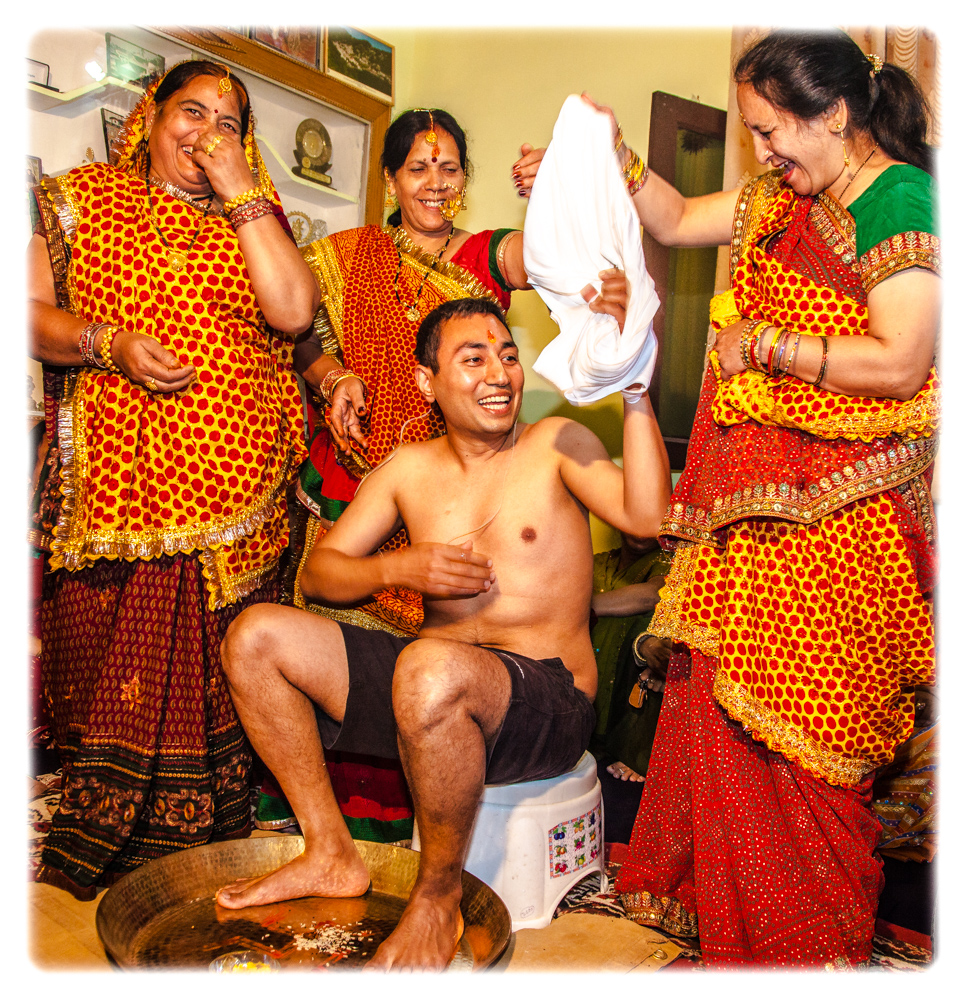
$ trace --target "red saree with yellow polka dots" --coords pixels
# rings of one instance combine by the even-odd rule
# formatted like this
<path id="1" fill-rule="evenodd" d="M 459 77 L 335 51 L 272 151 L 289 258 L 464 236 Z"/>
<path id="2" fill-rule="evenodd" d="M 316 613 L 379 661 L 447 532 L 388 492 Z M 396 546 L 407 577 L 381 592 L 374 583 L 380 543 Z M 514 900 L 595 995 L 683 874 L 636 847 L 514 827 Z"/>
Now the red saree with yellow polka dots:
<path id="1" fill-rule="evenodd" d="M 290 366 L 291 344 L 270 330 L 261 316 L 235 233 L 224 217 L 209 215 L 153 187 L 153 226 L 144 179 L 99 162 L 46 181 L 39 201 L 61 308 L 90 321 L 116 323 L 149 334 L 196 370 L 197 380 L 182 393 L 150 393 L 121 374 L 94 368 L 46 370 L 48 471 L 31 538 L 49 556 L 42 597 L 42 670 L 54 736 L 65 763 L 62 799 L 44 848 L 40 878 L 86 897 L 145 860 L 216 837 L 243 835 L 249 828 L 248 775 L 251 757 L 221 671 L 218 646 L 230 621 L 248 604 L 276 600 L 278 562 L 289 538 L 285 491 L 305 454 L 300 397 Z M 190 253 L 183 271 L 170 270 L 160 229 L 168 245 Z"/>
<path id="2" fill-rule="evenodd" d="M 934 681 L 932 595 L 934 560 L 930 485 L 939 409 L 936 372 L 911 401 L 846 397 L 791 379 L 774 379 L 749 371 L 720 383 L 714 352 L 704 381 L 685 468 L 661 529 L 675 555 L 650 629 L 679 643 L 668 677 L 664 706 L 631 849 L 617 884 L 630 914 L 642 922 L 700 936 L 704 959 L 712 964 L 805 965 L 868 960 L 881 877 L 873 854 L 879 829 L 869 810 L 873 774 L 913 730 L 913 687 Z M 772 173 L 751 181 L 739 197 L 732 250 L 732 289 L 712 302 L 712 325 L 725 327 L 743 316 L 772 320 L 806 336 L 864 336 L 867 293 L 878 281 L 910 265 L 938 270 L 939 241 L 927 231 L 899 235 L 903 253 L 881 270 L 882 245 L 857 258 L 855 224 L 850 213 L 828 197 L 799 198 Z"/>

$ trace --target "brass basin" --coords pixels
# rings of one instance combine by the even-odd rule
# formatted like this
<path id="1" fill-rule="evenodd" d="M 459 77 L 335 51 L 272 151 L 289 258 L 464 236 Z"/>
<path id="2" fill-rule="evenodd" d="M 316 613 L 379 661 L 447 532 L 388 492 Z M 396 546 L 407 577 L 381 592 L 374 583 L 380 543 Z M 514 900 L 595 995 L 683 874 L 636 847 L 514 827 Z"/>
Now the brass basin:
<path id="1" fill-rule="evenodd" d="M 364 896 L 353 899 L 306 898 L 237 910 L 215 906 L 214 892 L 237 879 L 269 873 L 304 851 L 302 836 L 274 836 L 219 842 L 185 850 L 147 863 L 122 878 L 103 895 L 96 913 L 96 928 L 110 958 L 123 969 L 205 969 L 218 957 L 237 951 L 260 951 L 280 964 L 282 971 L 361 968 L 396 925 L 415 881 L 420 854 L 411 850 L 381 843 L 354 841 L 368 868 L 373 884 Z M 466 929 L 450 969 L 479 970 L 498 960 L 510 940 L 511 923 L 508 911 L 496 893 L 476 877 L 464 871 L 462 911 Z"/>

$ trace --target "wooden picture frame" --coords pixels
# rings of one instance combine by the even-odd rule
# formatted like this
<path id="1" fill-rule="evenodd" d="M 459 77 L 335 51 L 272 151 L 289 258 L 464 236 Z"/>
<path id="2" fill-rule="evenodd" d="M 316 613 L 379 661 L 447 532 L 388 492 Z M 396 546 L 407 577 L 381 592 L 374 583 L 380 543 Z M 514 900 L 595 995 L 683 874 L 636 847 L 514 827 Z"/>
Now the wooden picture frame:
<path id="1" fill-rule="evenodd" d="M 361 31 L 345 26 L 330 26 L 325 29 L 325 37 L 323 49 L 323 73 L 389 105 L 393 105 L 395 94 L 395 50 L 393 46 Z"/>
<path id="2" fill-rule="evenodd" d="M 320 64 L 322 29 L 318 27 L 282 26 L 254 26 L 249 28 L 249 37 L 263 45 L 276 50 L 292 58 L 318 69 Z"/>

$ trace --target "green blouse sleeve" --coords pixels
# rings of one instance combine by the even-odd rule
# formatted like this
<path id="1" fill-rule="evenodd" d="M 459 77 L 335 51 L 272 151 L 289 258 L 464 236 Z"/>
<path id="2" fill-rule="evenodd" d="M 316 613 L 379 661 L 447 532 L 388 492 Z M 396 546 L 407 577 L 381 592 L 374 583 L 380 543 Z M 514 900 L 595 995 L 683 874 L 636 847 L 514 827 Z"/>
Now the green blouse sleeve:
<path id="1" fill-rule="evenodd" d="M 934 183 L 930 175 L 911 165 L 897 165 L 886 170 L 849 208 L 856 221 L 856 250 L 866 291 L 893 274 L 908 267 L 923 267 L 938 273 L 940 265 L 938 224 Z"/>

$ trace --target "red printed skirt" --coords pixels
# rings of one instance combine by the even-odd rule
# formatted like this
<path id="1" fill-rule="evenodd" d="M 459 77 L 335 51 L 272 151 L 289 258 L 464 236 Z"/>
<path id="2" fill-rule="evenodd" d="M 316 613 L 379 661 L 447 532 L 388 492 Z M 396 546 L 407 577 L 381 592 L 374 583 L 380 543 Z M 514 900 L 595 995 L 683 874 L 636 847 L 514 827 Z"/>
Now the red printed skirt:
<path id="1" fill-rule="evenodd" d="M 87 570 L 44 575 L 42 611 L 42 682 L 53 734 L 64 765 L 62 797 L 43 850 L 38 880 L 57 885 L 85 900 L 145 861 L 213 840 L 245 836 L 250 830 L 249 780 L 251 752 L 231 700 L 220 663 L 220 643 L 231 621 L 248 605 L 277 600 L 277 582 L 273 579 L 239 602 L 218 611 L 209 610 L 202 568 L 196 556 L 174 555 L 147 561 L 101 560 Z"/>

